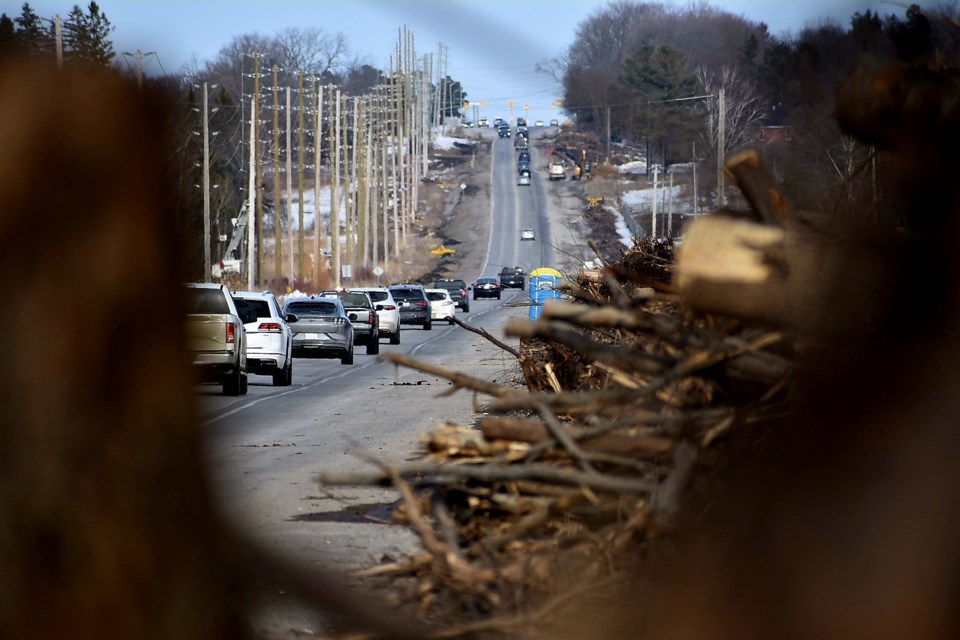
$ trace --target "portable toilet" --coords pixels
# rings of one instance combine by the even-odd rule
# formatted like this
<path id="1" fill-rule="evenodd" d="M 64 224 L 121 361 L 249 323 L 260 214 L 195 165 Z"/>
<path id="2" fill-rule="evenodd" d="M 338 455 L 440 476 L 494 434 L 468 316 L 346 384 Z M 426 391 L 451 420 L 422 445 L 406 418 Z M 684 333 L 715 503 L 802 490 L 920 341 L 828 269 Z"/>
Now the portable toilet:
<path id="1" fill-rule="evenodd" d="M 559 287 L 562 277 L 560 272 L 552 268 L 542 267 L 532 271 L 529 275 L 529 293 L 531 301 L 529 315 L 530 319 L 538 319 L 542 313 L 543 305 L 547 300 L 559 299 L 560 295 Z"/>

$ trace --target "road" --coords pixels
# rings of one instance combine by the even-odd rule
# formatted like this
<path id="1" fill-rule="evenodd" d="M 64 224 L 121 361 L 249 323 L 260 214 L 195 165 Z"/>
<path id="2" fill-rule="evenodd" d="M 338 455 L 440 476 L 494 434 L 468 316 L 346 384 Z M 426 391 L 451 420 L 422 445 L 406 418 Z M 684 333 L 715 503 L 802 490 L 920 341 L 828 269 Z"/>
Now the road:
<path id="1" fill-rule="evenodd" d="M 293 387 L 273 387 L 269 377 L 250 376 L 249 394 L 241 397 L 223 397 L 215 385 L 196 388 L 202 427 L 209 434 L 207 452 L 215 492 L 229 519 L 268 547 L 306 566 L 321 565 L 338 571 L 371 567 L 386 558 L 398 559 L 419 549 L 413 534 L 408 529 L 385 522 L 398 497 L 392 489 L 357 487 L 323 491 L 312 478 L 320 470 L 350 471 L 361 468 L 372 460 L 396 464 L 420 452 L 419 436 L 444 420 L 470 425 L 477 419 L 472 395 L 462 391 L 450 397 L 437 397 L 450 387 L 445 380 L 388 364 L 358 348 L 354 366 L 330 359 L 295 359 Z M 532 151 L 534 174 L 531 187 L 516 186 L 516 156 L 511 139 L 503 139 L 492 144 L 489 238 L 472 240 L 488 254 L 482 273 L 461 274 L 466 280 L 497 275 L 502 265 L 520 266 L 527 270 L 553 264 L 555 250 L 543 239 L 551 236 L 545 159 Z M 516 359 L 475 334 L 456 326 L 434 323 L 432 332 L 412 327 L 402 330 L 400 346 L 381 341 L 381 350 L 407 354 L 437 365 L 506 383 L 522 382 Z M 526 292 L 508 288 L 501 299 L 471 300 L 471 311 L 459 317 L 500 337 L 507 318 L 527 316 Z M 279 613 L 261 622 L 268 637 L 287 637 L 292 624 L 315 625 L 314 613 Z M 520 242 L 520 228 L 535 228 L 537 240 Z"/>

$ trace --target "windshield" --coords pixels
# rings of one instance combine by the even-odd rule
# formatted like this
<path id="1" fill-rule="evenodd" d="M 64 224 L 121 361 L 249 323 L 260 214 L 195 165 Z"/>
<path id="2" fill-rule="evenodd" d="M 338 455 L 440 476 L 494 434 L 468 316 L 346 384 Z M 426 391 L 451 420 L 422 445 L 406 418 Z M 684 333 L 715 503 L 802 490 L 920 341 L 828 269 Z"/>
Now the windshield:
<path id="1" fill-rule="evenodd" d="M 427 292 L 427 296 L 430 301 L 440 301 L 448 299 L 448 294 L 445 292 Z"/>
<path id="2" fill-rule="evenodd" d="M 194 288 L 187 288 L 187 307 L 188 313 L 203 314 L 227 314 L 231 312 L 223 293 L 218 289 Z"/>
<path id="3" fill-rule="evenodd" d="M 370 307 L 370 303 L 369 299 L 365 293 L 349 293 L 339 292 L 334 294 L 324 294 L 328 297 L 336 297 L 342 302 L 345 307 L 361 307 L 368 308 Z"/>
<path id="4" fill-rule="evenodd" d="M 411 300 L 422 300 L 423 298 L 422 294 L 417 290 L 413 289 L 408 289 L 404 290 L 390 290 L 395 300 L 402 300 L 406 301 Z"/>
<path id="5" fill-rule="evenodd" d="M 251 299 L 235 298 L 234 300 L 240 317 L 245 318 L 255 317 L 258 318 L 267 318 L 271 317 L 269 305 L 266 300 L 258 299 Z"/>
<path id="6" fill-rule="evenodd" d="M 295 314 L 299 316 L 306 316 L 310 317 L 336 315 L 337 313 L 337 304 L 315 301 L 305 301 L 303 302 L 292 302 L 287 305 L 287 312 Z"/>

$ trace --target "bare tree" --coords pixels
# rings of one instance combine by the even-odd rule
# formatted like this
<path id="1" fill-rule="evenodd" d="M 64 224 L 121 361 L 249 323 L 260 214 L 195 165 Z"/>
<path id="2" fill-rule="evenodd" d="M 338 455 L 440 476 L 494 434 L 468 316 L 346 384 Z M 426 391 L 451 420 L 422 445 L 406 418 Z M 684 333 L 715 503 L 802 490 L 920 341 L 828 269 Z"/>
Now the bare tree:
<path id="1" fill-rule="evenodd" d="M 769 108 L 754 84 L 743 76 L 735 66 L 726 66 L 714 72 L 703 67 L 697 67 L 696 76 L 700 83 L 704 94 L 718 95 L 720 90 L 724 90 L 725 98 L 725 138 L 724 151 L 726 155 L 744 146 L 756 137 L 758 127 L 769 112 Z M 715 107 L 716 101 L 700 103 L 696 108 L 705 115 L 705 134 L 707 148 L 716 151 L 718 140 L 718 111 Z"/>

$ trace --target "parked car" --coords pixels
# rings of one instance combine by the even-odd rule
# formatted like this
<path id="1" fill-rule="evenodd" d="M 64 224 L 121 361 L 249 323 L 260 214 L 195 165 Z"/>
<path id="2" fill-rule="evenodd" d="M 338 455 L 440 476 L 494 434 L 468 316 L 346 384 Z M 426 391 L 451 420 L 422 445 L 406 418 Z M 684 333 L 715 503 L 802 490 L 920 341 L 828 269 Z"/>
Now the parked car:
<path id="1" fill-rule="evenodd" d="M 525 228 L 521 230 L 520 237 L 521 241 L 531 241 L 535 240 L 535 231 L 531 228 Z"/>
<path id="2" fill-rule="evenodd" d="M 425 292 L 430 302 L 432 320 L 446 320 L 450 325 L 454 324 L 454 318 L 456 314 L 456 305 L 452 299 L 448 290 L 444 289 L 426 289 Z"/>
<path id="3" fill-rule="evenodd" d="M 319 296 L 339 299 L 353 327 L 354 333 L 354 344 L 366 346 L 366 354 L 375 355 L 379 353 L 379 331 L 378 318 L 375 307 L 369 295 L 365 292 L 346 289 L 339 290 L 321 291 Z"/>
<path id="4" fill-rule="evenodd" d="M 483 297 L 501 299 L 501 286 L 496 278 L 488 277 L 483 277 L 478 279 L 472 287 L 474 301 Z"/>
<path id="5" fill-rule="evenodd" d="M 525 285 L 525 275 L 523 270 L 518 267 L 503 267 L 499 274 L 499 284 L 504 288 L 515 288 L 524 289 Z"/>
<path id="6" fill-rule="evenodd" d="M 341 364 L 352 365 L 354 361 L 354 329 L 339 298 L 310 297 L 287 299 L 283 312 L 292 332 L 292 356 L 297 357 L 311 356 L 316 357 L 340 358 Z"/>
<path id="7" fill-rule="evenodd" d="M 457 307 L 461 308 L 465 312 L 470 312 L 469 299 L 467 291 L 467 285 L 465 281 L 461 279 L 442 279 L 434 282 L 434 288 L 449 290 L 450 295 Z"/>
<path id="8" fill-rule="evenodd" d="M 388 336 L 391 345 L 400 345 L 400 311 L 397 303 L 388 289 L 384 287 L 362 287 L 351 289 L 355 291 L 361 291 L 366 292 L 374 303 L 378 319 L 379 332 L 381 337 Z"/>
<path id="9" fill-rule="evenodd" d="M 234 301 L 245 327 L 246 339 L 247 371 L 251 373 L 272 376 L 274 386 L 288 386 L 292 384 L 293 372 L 292 343 L 292 333 L 283 316 L 276 298 L 271 292 L 253 292 L 241 291 L 232 293 Z"/>
<path id="10" fill-rule="evenodd" d="M 186 324 L 187 350 L 193 357 L 193 367 L 200 375 L 201 381 L 221 384 L 223 394 L 233 396 L 247 393 L 247 374 L 246 339 L 243 322 L 230 292 L 224 285 L 211 283 L 186 284 L 186 305 L 187 311 Z"/>
<path id="11" fill-rule="evenodd" d="M 400 319 L 401 325 L 406 324 L 420 325 L 423 329 L 428 331 L 432 329 L 432 321 L 429 301 L 422 285 L 408 284 L 393 285 L 388 288 L 398 304 L 400 311 Z"/>

